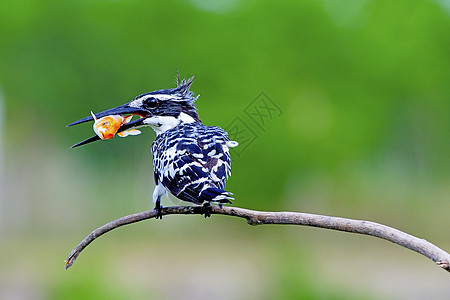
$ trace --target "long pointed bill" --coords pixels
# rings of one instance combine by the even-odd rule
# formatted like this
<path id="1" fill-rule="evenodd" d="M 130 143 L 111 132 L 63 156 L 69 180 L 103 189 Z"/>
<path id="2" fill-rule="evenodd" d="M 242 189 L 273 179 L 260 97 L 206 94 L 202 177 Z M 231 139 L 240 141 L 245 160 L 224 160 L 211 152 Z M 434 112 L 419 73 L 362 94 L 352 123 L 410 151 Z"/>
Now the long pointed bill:
<path id="1" fill-rule="evenodd" d="M 124 105 L 114 108 L 103 111 L 95 114 L 96 118 L 101 118 L 110 115 L 135 114 L 138 114 L 144 116 L 148 115 L 150 113 L 146 110 L 140 109 L 128 106 L 128 104 L 124 104 Z M 68 127 L 86 122 L 95 120 L 94 119 L 92 115 L 87 117 L 86 117 L 69 124 L 65 127 Z"/>
<path id="2" fill-rule="evenodd" d="M 94 136 L 93 136 L 83 141 L 73 145 L 70 147 L 71 149 L 90 143 L 98 140 L 102 140 L 96 135 Z"/>
<path id="3" fill-rule="evenodd" d="M 141 109 L 128 106 L 127 104 L 121 106 L 103 111 L 95 114 L 96 119 L 111 115 L 135 114 L 141 116 L 141 118 L 131 122 L 124 124 L 118 129 L 117 133 L 133 128 L 139 127 L 143 125 L 143 121 L 146 117 L 150 115 L 149 111 Z M 99 140 L 101 140 L 99 136 L 95 135 L 70 147 L 74 148 Z M 94 121 L 94 118 L 91 114 L 91 116 L 83 118 L 68 125 L 65 127 L 68 127 L 90 121 Z"/>

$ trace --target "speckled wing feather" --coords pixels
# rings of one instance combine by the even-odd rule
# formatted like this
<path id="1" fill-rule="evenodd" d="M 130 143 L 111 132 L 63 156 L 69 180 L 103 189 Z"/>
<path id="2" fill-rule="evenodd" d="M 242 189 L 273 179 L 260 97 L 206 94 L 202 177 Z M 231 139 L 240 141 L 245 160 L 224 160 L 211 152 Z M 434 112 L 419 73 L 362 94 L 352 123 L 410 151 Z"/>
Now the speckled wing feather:
<path id="1" fill-rule="evenodd" d="M 226 181 L 231 171 L 229 148 L 233 146 L 225 131 L 219 127 L 211 126 L 206 126 L 200 123 L 180 124 L 158 136 L 152 146 L 154 171 L 156 184 L 160 183 L 175 196 L 185 201 L 201 204 L 205 201 L 223 203 L 231 202 L 232 198 L 230 193 L 224 190 Z"/>

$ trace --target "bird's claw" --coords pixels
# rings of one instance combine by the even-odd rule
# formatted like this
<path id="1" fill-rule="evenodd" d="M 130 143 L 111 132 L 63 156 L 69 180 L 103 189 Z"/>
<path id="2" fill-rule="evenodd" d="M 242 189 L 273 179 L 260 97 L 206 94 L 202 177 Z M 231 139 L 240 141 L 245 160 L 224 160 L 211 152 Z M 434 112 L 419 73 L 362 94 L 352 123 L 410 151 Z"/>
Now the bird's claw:
<path id="1" fill-rule="evenodd" d="M 202 207 L 202 214 L 204 214 L 204 217 L 207 218 L 211 216 L 212 211 L 211 204 L 209 202 L 205 202 Z"/>
<path id="2" fill-rule="evenodd" d="M 155 218 L 157 219 L 161 219 L 162 221 L 163 213 L 162 215 L 162 210 L 163 206 L 162 206 L 158 203 L 157 203 L 154 209 L 156 213 L 156 214 Z"/>

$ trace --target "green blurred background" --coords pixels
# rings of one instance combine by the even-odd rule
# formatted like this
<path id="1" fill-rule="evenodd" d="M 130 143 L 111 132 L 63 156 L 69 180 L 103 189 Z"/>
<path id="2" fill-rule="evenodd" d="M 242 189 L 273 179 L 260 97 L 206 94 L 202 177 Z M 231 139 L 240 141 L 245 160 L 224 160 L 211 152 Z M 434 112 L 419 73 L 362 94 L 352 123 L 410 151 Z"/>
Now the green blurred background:
<path id="1" fill-rule="evenodd" d="M 450 251 L 449 196 L 450 2 L 446 0 L 415 1 L 335 0 L 279 1 L 235 0 L 103 1 L 2 0 L 0 10 L 0 299 L 273 299 L 446 299 L 450 293 L 447 274 L 421 255 L 378 239 L 318 229 L 283 226 L 250 227 L 241 220 L 216 215 L 206 220 L 199 216 L 167 216 L 161 221 L 148 221 L 112 231 L 89 246 L 70 270 L 64 271 L 64 260 L 76 244 L 93 229 L 123 215 L 154 208 L 151 199 L 153 182 L 150 146 L 156 134 L 149 128 L 139 136 L 100 142 L 70 151 L 69 146 L 94 134 L 90 123 L 67 129 L 66 124 L 97 111 L 123 104 L 142 92 L 174 87 L 176 70 L 183 76 L 197 76 L 191 89 L 201 96 L 196 103 L 203 123 L 227 128 L 237 119 L 258 137 L 241 152 L 233 152 L 233 174 L 226 187 L 236 195 L 235 206 L 260 210 L 300 211 L 370 220 L 390 225 L 428 240 Z M 244 111 L 262 91 L 283 112 L 268 118 L 262 129 Z M 173 197 L 163 199 L 163 205 L 181 204 Z"/>

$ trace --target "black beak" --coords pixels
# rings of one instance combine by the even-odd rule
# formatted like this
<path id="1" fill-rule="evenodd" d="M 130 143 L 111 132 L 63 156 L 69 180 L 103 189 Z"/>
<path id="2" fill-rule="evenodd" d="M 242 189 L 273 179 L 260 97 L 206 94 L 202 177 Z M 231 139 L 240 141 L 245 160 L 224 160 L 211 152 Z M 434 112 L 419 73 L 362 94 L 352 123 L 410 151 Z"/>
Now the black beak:
<path id="1" fill-rule="evenodd" d="M 111 115 L 124 115 L 135 114 L 141 116 L 141 118 L 131 122 L 122 125 L 117 132 L 121 132 L 129 129 L 134 127 L 138 127 L 144 125 L 143 120 L 151 114 L 148 110 L 138 108 L 130 107 L 128 103 L 123 105 L 94 114 L 98 118 L 100 118 Z M 70 147 L 73 148 L 90 143 L 101 139 L 96 135 L 91 137 Z M 89 116 L 76 121 L 65 126 L 68 127 L 90 121 L 92 121 L 95 119 L 91 116 Z"/>

